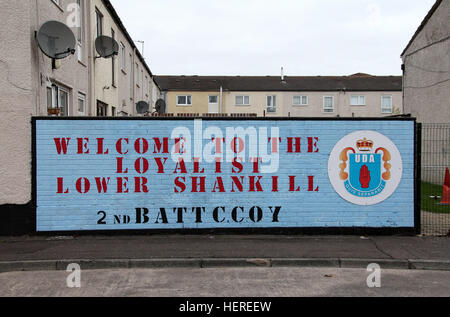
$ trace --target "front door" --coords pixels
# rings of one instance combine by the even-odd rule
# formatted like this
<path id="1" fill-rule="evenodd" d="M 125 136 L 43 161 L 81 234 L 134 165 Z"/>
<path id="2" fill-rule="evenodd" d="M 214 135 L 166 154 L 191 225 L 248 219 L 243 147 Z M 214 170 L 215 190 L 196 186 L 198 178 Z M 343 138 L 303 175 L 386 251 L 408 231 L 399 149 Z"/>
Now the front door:
<path id="1" fill-rule="evenodd" d="M 210 97 L 209 95 L 208 109 L 208 113 L 213 114 L 218 114 L 219 112 L 219 99 L 217 95 L 211 95 Z"/>

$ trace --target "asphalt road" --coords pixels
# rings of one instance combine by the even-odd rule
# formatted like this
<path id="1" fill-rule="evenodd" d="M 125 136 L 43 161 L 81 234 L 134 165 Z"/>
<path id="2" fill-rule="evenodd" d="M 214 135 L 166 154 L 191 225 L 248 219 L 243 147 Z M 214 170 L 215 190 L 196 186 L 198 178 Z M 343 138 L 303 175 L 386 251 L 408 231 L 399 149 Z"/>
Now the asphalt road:
<path id="1" fill-rule="evenodd" d="M 353 297 L 372 296 L 450 296 L 450 271 L 381 270 L 381 288 L 369 288 L 366 281 L 369 274 L 366 270 L 356 269 L 310 268 L 238 268 L 192 269 L 185 268 L 181 269 L 109 270 L 81 271 L 81 288 L 68 288 L 66 281 L 69 273 L 62 271 L 18 272 L 0 274 L 0 297 L 19 296 L 58 297 L 72 296 L 81 297 L 90 296 L 97 297 L 126 296 L 163 297 L 201 297 L 205 296 L 220 297 L 292 297 L 315 296 L 348 296 Z"/>

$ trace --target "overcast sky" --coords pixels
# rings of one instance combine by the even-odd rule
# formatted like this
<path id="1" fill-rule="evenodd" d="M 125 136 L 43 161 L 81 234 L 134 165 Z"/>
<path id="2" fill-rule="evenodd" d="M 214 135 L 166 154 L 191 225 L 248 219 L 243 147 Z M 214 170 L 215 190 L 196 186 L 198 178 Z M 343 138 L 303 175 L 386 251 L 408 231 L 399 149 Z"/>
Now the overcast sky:
<path id="1" fill-rule="evenodd" d="M 145 40 L 145 57 L 153 73 L 159 75 L 279 75 L 283 65 L 286 75 L 308 76 L 313 75 L 346 75 L 361 72 L 377 75 L 401 75 L 401 53 L 436 0 L 220 0 L 111 0 L 130 34 L 135 40 Z"/>

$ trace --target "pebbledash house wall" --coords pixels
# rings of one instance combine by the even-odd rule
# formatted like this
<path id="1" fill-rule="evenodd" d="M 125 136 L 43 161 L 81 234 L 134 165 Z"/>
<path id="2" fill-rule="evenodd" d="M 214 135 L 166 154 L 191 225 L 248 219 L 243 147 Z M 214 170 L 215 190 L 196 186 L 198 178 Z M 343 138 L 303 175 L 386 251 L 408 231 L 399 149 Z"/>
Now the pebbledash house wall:
<path id="1" fill-rule="evenodd" d="M 0 159 L 0 234 L 24 233 L 29 232 L 32 227 L 29 215 L 32 203 L 31 150 L 31 116 L 47 116 L 47 85 L 54 84 L 64 87 L 69 92 L 69 115 L 77 115 L 75 109 L 78 93 L 84 94 L 89 99 L 88 68 L 87 59 L 80 62 L 76 53 L 62 60 L 58 69 L 53 70 L 51 60 L 40 51 L 35 38 L 35 33 L 44 22 L 51 20 L 56 20 L 65 23 L 70 13 L 66 7 L 74 1 L 62 0 L 57 5 L 54 1 L 3 1 L 0 16 L 2 23 L 0 34 L 1 42 L 0 51 L 0 145 L 2 149 Z M 83 56 L 87 56 L 87 46 L 83 40 Z M 86 36 L 87 27 L 83 28 Z M 75 27 L 72 31 L 77 34 Z"/>
<path id="2" fill-rule="evenodd" d="M 0 51 L 0 143 L 2 150 L 0 157 L 0 205 L 11 204 L 28 204 L 31 199 L 31 116 L 47 115 L 47 100 L 46 96 L 47 82 L 63 86 L 69 91 L 69 110 L 71 115 L 76 115 L 73 106 L 77 99 L 78 91 L 88 96 L 89 91 L 88 82 L 88 69 L 87 64 L 79 62 L 76 54 L 68 57 L 61 61 L 61 67 L 56 70 L 52 70 L 51 60 L 44 55 L 39 49 L 35 37 L 35 33 L 41 24 L 49 20 L 55 20 L 65 23 L 69 12 L 65 10 L 67 4 L 74 1 L 62 0 L 59 5 L 50 0 L 46 1 L 3 1 L 0 17 L 3 26 L 0 30 L 0 36 L 2 43 Z"/>
<path id="3" fill-rule="evenodd" d="M 122 28 L 120 19 L 109 1 L 101 0 L 90 0 L 91 8 L 89 14 L 91 29 L 89 36 L 91 43 L 94 43 L 97 36 L 97 30 L 96 11 L 100 12 L 103 17 L 103 35 L 111 37 L 114 30 L 114 36 L 119 45 L 119 53 L 115 58 L 114 71 L 115 77 L 113 83 L 112 72 L 112 58 L 103 58 L 91 59 L 92 67 L 92 88 L 95 92 L 92 97 L 91 103 L 93 104 L 91 115 L 95 116 L 97 100 L 107 104 L 107 114 L 112 116 L 112 107 L 116 108 L 116 114 L 120 116 L 136 115 L 136 103 L 140 101 L 146 101 L 150 106 L 151 111 L 155 105 L 156 101 L 160 96 L 160 91 L 153 79 L 153 75 L 137 50 L 135 45 L 129 39 Z M 96 57 L 95 47 L 92 47 L 92 55 Z M 136 74 L 136 64 L 138 67 L 138 74 Z M 126 50 L 121 50 L 123 46 Z"/>
<path id="4" fill-rule="evenodd" d="M 450 1 L 446 0 L 441 1 L 439 0 L 432 9 L 405 50 L 402 55 L 404 66 L 404 85 L 403 83 L 405 113 L 410 114 L 418 119 L 419 122 L 426 123 L 450 123 Z"/>
<path id="5" fill-rule="evenodd" d="M 62 87 L 68 92 L 69 105 L 68 116 L 96 116 L 96 104 L 94 94 L 93 65 L 96 54 L 92 36 L 96 26 L 92 22 L 91 12 L 95 12 L 95 0 L 82 1 L 83 32 L 82 37 L 82 59 L 78 58 L 78 44 L 75 54 L 58 61 L 58 69 L 52 69 L 51 59 L 45 56 L 39 48 L 34 34 L 44 22 L 54 20 L 67 24 L 72 12 L 69 5 L 77 4 L 75 0 L 60 0 L 58 5 L 54 0 L 40 0 L 38 1 L 3 1 L 0 16 L 3 26 L 0 30 L 1 43 L 0 48 L 0 145 L 2 150 L 0 156 L 0 234 L 19 234 L 33 232 L 33 225 L 30 221 L 30 210 L 32 210 L 32 131 L 31 121 L 33 116 L 47 116 L 47 87 L 52 84 Z M 129 96 L 130 87 L 127 83 L 124 92 L 115 94 L 113 104 L 118 106 L 117 111 L 125 109 L 128 115 L 136 115 L 135 102 Z M 148 99 L 153 106 L 160 94 L 159 89 L 149 74 L 149 94 Z M 133 53 L 133 45 L 127 41 L 121 29 L 116 28 L 116 38 L 127 46 L 127 53 Z M 85 113 L 78 113 L 78 97 L 80 93 L 85 97 Z M 119 68 L 120 58 L 116 56 L 116 76 L 119 87 L 123 85 Z M 110 78 L 111 67 L 105 67 L 106 77 Z M 126 108 L 121 108 L 122 101 L 128 97 Z M 71 28 L 76 38 L 78 34 L 78 28 Z M 104 61 L 96 60 L 100 63 L 111 65 L 110 60 Z M 142 69 L 146 69 L 140 59 L 136 59 Z M 103 4 L 110 5 L 109 1 L 103 0 Z M 142 99 L 136 92 L 137 101 Z M 110 35 L 110 30 L 104 33 Z"/>

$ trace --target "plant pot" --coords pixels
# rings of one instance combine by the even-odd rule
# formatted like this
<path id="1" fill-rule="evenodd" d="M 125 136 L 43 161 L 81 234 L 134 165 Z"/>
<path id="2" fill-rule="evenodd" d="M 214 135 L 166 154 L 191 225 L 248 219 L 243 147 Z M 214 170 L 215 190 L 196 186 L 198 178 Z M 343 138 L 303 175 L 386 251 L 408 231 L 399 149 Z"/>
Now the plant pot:
<path id="1" fill-rule="evenodd" d="M 48 115 L 59 115 L 61 111 L 61 109 L 59 108 L 48 108 Z"/>

